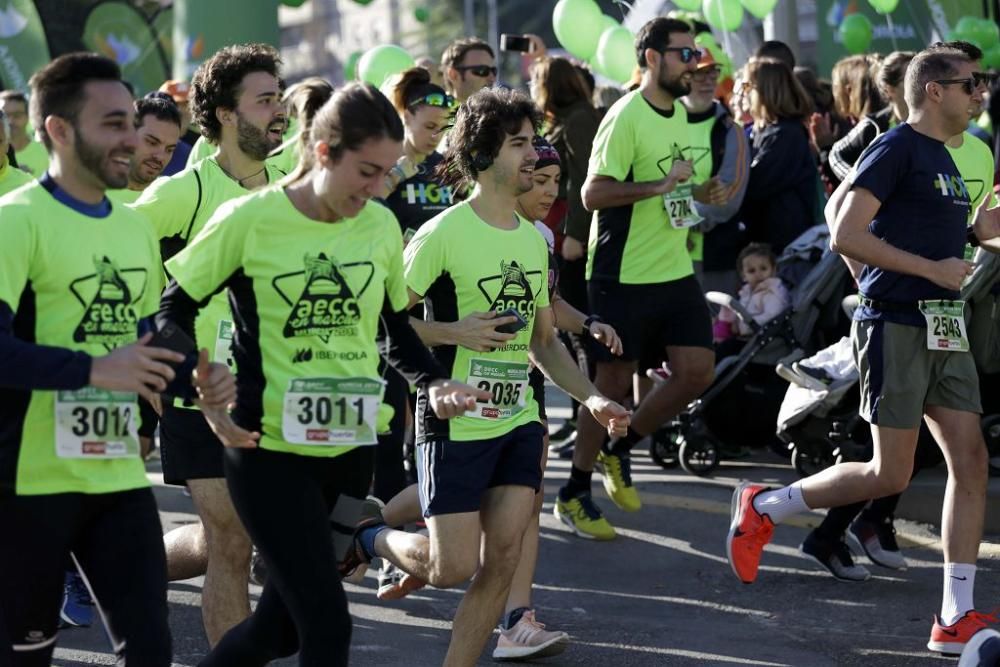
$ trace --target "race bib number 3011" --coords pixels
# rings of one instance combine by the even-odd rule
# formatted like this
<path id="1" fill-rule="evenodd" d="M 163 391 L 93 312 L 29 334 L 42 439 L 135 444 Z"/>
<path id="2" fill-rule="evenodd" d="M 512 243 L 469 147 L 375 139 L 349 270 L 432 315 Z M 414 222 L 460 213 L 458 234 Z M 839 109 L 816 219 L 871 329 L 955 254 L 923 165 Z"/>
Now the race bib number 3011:
<path id="1" fill-rule="evenodd" d="M 384 384 L 381 380 L 368 378 L 302 378 L 291 380 L 284 397 L 282 425 L 283 438 L 288 443 L 302 445 L 377 445 L 377 417 L 383 391 Z"/>
<path id="2" fill-rule="evenodd" d="M 938 351 L 956 351 L 967 352 L 970 348 L 964 316 L 964 301 L 933 300 L 919 302 L 920 309 L 925 318 L 927 326 L 927 349 Z"/>
<path id="3" fill-rule="evenodd" d="M 470 361 L 470 369 L 467 383 L 490 394 L 490 399 L 478 401 L 475 411 L 466 413 L 465 416 L 482 419 L 496 420 L 509 418 L 519 413 L 524 409 L 528 382 L 529 367 L 527 363 L 513 362 L 475 358 Z"/>
<path id="4" fill-rule="evenodd" d="M 101 459 L 135 456 L 139 454 L 138 431 L 138 418 L 135 393 L 115 392 L 89 387 L 77 391 L 55 391 L 55 436 L 57 457 L 65 458 Z"/>

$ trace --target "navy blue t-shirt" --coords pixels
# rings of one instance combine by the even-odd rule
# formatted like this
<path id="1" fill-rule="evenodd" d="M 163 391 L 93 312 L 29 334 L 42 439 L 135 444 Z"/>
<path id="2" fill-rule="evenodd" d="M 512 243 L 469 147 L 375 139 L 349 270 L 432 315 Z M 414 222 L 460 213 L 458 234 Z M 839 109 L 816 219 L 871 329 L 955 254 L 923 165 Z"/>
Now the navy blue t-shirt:
<path id="1" fill-rule="evenodd" d="M 384 201 L 385 205 L 394 213 L 399 222 L 406 242 L 426 222 L 455 203 L 451 188 L 440 184 L 435 175 L 435 171 L 444 158 L 441 154 L 433 152 L 418 167 L 417 173 L 412 177 L 400 183 L 397 187 Z"/>
<path id="2" fill-rule="evenodd" d="M 853 179 L 853 187 L 867 189 L 880 201 L 881 205 L 869 227 L 870 232 L 892 246 L 931 260 L 963 257 L 968 217 L 971 205 L 967 188 L 944 143 L 920 133 L 904 122 L 876 139 L 859 161 Z M 945 289 L 922 277 L 901 274 L 866 265 L 859 280 L 860 291 L 866 298 L 912 307 L 912 311 L 880 310 L 863 306 L 856 310 L 854 320 L 878 319 L 916 326 L 926 326 L 925 320 L 916 308 L 918 300 L 961 298 L 959 292 Z"/>

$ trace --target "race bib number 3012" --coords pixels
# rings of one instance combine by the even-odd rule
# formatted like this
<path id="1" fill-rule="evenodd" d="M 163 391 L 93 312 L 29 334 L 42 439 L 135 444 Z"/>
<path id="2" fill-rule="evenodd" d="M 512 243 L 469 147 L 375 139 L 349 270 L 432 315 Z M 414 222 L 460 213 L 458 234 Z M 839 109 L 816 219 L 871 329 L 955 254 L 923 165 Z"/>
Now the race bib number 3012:
<path id="1" fill-rule="evenodd" d="M 377 417 L 383 391 L 384 384 L 381 380 L 368 378 L 302 378 L 291 380 L 284 397 L 282 425 L 283 438 L 288 443 L 302 445 L 377 445 Z"/>
<path id="2" fill-rule="evenodd" d="M 468 376 L 468 384 L 490 393 L 490 399 L 478 401 L 475 411 L 466 413 L 465 416 L 482 419 L 497 420 L 511 417 L 519 413 L 524 409 L 528 382 L 529 367 L 527 363 L 513 362 L 475 358 L 470 361 L 470 370 Z"/>
<path id="3" fill-rule="evenodd" d="M 115 392 L 89 387 L 77 391 L 55 391 L 55 436 L 57 457 L 65 458 L 101 459 L 135 456 L 139 454 L 138 431 L 138 418 L 135 393 Z"/>

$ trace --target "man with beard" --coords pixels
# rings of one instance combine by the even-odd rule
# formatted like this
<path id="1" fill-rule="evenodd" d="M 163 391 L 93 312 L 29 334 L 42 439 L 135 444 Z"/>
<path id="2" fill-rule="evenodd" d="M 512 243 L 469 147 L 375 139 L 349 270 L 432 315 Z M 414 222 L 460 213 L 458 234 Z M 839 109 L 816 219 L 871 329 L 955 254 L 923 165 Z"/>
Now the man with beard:
<path id="1" fill-rule="evenodd" d="M 193 115 L 207 141 L 218 147 L 218 152 L 171 177 L 156 180 L 132 206 L 151 220 L 165 261 L 184 248 L 222 204 L 279 179 L 285 174 L 264 162 L 268 154 L 280 144 L 285 123 L 285 110 L 280 101 L 279 75 L 280 59 L 275 48 L 260 43 L 225 47 L 200 66 L 193 76 L 191 91 Z M 249 616 L 248 581 L 251 544 L 230 500 L 223 471 L 223 446 L 198 411 L 177 401 L 165 405 L 161 423 L 161 453 L 165 482 L 188 487 L 202 523 L 187 525 L 165 535 L 169 580 L 179 580 L 205 575 L 202 606 L 206 635 L 213 646 L 226 631 Z M 230 357 L 233 323 L 225 293 L 215 294 L 196 320 L 196 342 L 210 350 L 214 359 L 233 365 Z"/>
<path id="2" fill-rule="evenodd" d="M 32 177 L 25 172 L 11 165 L 9 157 L 10 151 L 11 124 L 5 113 L 0 110 L 0 148 L 0 196 L 32 181 Z"/>
<path id="3" fill-rule="evenodd" d="M 170 161 L 179 141 L 181 129 L 181 113 L 173 102 L 158 96 L 148 96 L 135 101 L 136 125 L 138 140 L 136 151 L 132 156 L 127 188 L 109 191 L 108 196 L 112 201 L 124 204 L 135 202 L 145 189 L 159 176 Z"/>
<path id="4" fill-rule="evenodd" d="M 44 174 L 49 164 L 49 158 L 44 145 L 32 139 L 27 130 L 28 124 L 28 102 L 24 94 L 16 90 L 8 90 L 0 92 L 0 108 L 7 116 L 11 125 L 10 142 L 14 148 L 18 165 L 21 170 L 31 174 L 37 178 Z"/>
<path id="5" fill-rule="evenodd" d="M 175 384 L 174 365 L 186 360 L 182 354 L 149 345 L 151 334 L 140 336 L 141 320 L 156 312 L 163 282 L 155 237 L 140 216 L 124 208 L 110 205 L 105 190 L 124 187 L 136 141 L 131 98 L 115 61 L 92 53 L 76 53 L 59 57 L 32 76 L 30 113 L 52 160 L 47 174 L 0 199 L 0 266 L 0 479 L 0 521 L 5 535 L 0 550 L 0 664 L 16 667 L 40 667 L 52 664 L 64 565 L 71 557 L 81 567 L 101 608 L 119 664 L 167 667 L 171 664 L 164 551 L 156 506 L 140 455 L 135 416 L 137 394 L 147 399 Z M 225 416 L 225 406 L 235 398 L 235 385 L 227 369 L 215 367 L 206 379 L 225 380 L 203 406 Z M 196 374 L 208 371 L 203 357 Z"/>
<path id="6" fill-rule="evenodd" d="M 587 178 L 582 191 L 584 206 L 593 212 L 587 273 L 591 312 L 615 328 L 623 342 L 623 354 L 617 358 L 601 346 L 594 346 L 597 388 L 603 395 L 620 402 L 627 400 L 641 352 L 655 347 L 669 358 L 672 374 L 669 380 L 653 389 L 639 406 L 627 434 L 609 443 L 600 424 L 581 413 L 570 478 L 557 497 L 554 513 L 578 535 L 590 539 L 613 539 L 616 533 L 591 498 L 591 475 L 596 462 L 602 468 L 605 489 L 615 504 L 627 511 L 637 511 L 642 504 L 631 480 L 629 449 L 681 410 L 710 384 L 715 370 L 710 315 L 695 275 L 687 247 L 688 229 L 699 221 L 693 201 L 717 202 L 722 183 L 714 178 L 694 188 L 687 112 L 678 99 L 690 92 L 690 81 L 700 56 L 686 22 L 656 17 L 643 26 L 636 37 L 637 62 L 642 70 L 641 86 L 615 103 L 602 121 L 594 141 Z"/>

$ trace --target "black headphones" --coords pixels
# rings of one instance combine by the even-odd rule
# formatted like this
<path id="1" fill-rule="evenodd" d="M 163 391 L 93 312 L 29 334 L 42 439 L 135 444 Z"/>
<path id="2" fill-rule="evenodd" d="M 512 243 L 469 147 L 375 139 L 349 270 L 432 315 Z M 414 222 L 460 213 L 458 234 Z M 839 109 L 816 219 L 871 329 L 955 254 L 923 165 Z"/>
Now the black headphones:
<path id="1" fill-rule="evenodd" d="M 494 161 L 493 158 L 485 154 L 480 153 L 478 154 L 471 155 L 471 164 L 477 173 L 482 173 L 491 167 Z"/>

